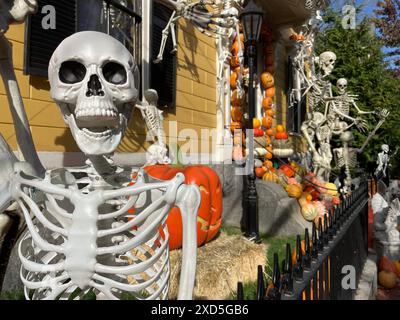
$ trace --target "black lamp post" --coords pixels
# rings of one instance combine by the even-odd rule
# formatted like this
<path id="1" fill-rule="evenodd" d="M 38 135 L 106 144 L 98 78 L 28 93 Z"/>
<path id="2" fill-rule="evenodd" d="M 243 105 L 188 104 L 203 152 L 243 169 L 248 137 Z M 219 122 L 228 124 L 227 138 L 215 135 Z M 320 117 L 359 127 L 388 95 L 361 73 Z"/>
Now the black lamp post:
<path id="1" fill-rule="evenodd" d="M 254 134 L 253 121 L 256 113 L 254 79 L 255 68 L 257 59 L 257 43 L 259 40 L 263 17 L 263 11 L 251 0 L 250 0 L 244 9 L 240 17 L 243 27 L 245 43 L 247 47 L 249 74 L 248 103 L 248 121 L 247 130 L 249 155 L 247 159 L 247 168 L 249 171 L 244 178 L 244 185 L 243 212 L 245 228 L 245 236 L 251 240 L 257 242 L 260 240 L 259 234 L 258 209 L 258 197 L 255 183 L 254 162 Z"/>

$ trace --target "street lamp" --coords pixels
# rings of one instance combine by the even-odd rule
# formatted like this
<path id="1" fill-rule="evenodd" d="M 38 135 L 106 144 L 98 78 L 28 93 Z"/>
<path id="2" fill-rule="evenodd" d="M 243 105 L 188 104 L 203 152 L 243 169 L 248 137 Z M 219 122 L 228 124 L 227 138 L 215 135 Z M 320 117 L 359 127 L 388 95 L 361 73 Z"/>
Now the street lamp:
<path id="1" fill-rule="evenodd" d="M 244 36 L 244 40 L 247 47 L 249 74 L 248 103 L 248 123 L 247 127 L 248 145 L 249 154 L 247 160 L 247 170 L 250 170 L 244 178 L 244 188 L 245 192 L 243 200 L 243 215 L 245 227 L 245 236 L 251 240 L 257 242 L 260 240 L 259 234 L 258 209 L 258 197 L 255 183 L 254 162 L 254 135 L 253 120 L 256 114 L 254 79 L 255 67 L 257 59 L 257 43 L 259 40 L 263 18 L 263 11 L 251 0 L 250 0 L 244 9 L 240 16 L 243 28 Z"/>

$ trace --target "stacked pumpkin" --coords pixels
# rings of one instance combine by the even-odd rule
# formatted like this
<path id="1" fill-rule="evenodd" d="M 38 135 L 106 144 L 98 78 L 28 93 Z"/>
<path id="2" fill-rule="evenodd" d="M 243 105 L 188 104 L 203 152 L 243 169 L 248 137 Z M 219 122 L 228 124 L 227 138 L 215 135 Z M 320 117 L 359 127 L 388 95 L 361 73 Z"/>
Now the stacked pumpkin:
<path id="1" fill-rule="evenodd" d="M 267 142 L 266 149 L 265 162 L 267 168 L 272 167 L 270 161 L 273 157 L 272 142 L 271 138 L 274 136 L 273 122 L 276 112 L 274 104 L 275 93 L 274 64 L 274 37 L 272 31 L 264 24 L 261 31 L 261 39 L 263 44 L 264 62 L 264 69 L 260 77 L 260 82 L 263 93 L 262 109 L 263 111 L 262 125 L 265 131 L 265 135 Z"/>
<path id="2" fill-rule="evenodd" d="M 244 52 L 244 36 L 241 32 L 239 36 L 234 39 L 232 46 L 231 53 L 232 55 L 230 63 L 231 67 L 230 86 L 232 91 L 231 98 L 231 123 L 230 127 L 233 137 L 233 150 L 232 157 L 234 161 L 242 161 L 244 158 L 245 152 L 244 148 L 245 144 L 245 139 L 243 119 L 245 99 L 245 94 L 241 97 L 239 96 L 237 88 L 240 77 L 241 70 L 240 66 L 239 53 L 239 45 Z"/>
<path id="3" fill-rule="evenodd" d="M 292 144 L 289 139 L 288 134 L 285 130 L 284 126 L 282 125 L 277 125 L 276 129 L 276 133 L 272 144 L 273 148 L 273 153 L 275 157 L 282 158 L 287 158 L 293 155 L 294 151 L 292 145 Z"/>

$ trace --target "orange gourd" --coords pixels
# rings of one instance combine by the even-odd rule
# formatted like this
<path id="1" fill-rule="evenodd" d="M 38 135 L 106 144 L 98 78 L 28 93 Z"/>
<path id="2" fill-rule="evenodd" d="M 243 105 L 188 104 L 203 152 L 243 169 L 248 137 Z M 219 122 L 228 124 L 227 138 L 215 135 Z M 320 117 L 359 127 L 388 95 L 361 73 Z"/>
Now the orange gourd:
<path id="1" fill-rule="evenodd" d="M 265 92 L 265 96 L 268 97 L 272 98 L 272 100 L 275 96 L 276 91 L 275 87 L 272 87 L 268 88 Z"/>
<path id="2" fill-rule="evenodd" d="M 273 121 L 273 118 L 268 116 L 267 117 L 263 117 L 262 122 L 263 127 L 267 128 L 265 129 L 270 129 L 272 125 Z"/>
<path id="3" fill-rule="evenodd" d="M 273 168 L 273 162 L 269 160 L 265 160 L 263 164 L 266 168 L 271 169 Z"/>
<path id="4" fill-rule="evenodd" d="M 266 169 L 262 167 L 258 168 L 255 168 L 255 174 L 258 178 L 262 178 L 264 175 L 266 171 Z"/>
<path id="5" fill-rule="evenodd" d="M 379 284 L 383 286 L 386 289 L 392 289 L 396 286 L 397 282 L 397 277 L 395 273 L 390 271 L 382 270 L 384 271 L 380 271 L 378 275 L 378 280 Z"/>
<path id="6" fill-rule="evenodd" d="M 236 89 L 237 85 L 238 74 L 236 72 L 232 72 L 230 78 L 230 85 L 232 89 Z"/>
<path id="7" fill-rule="evenodd" d="M 271 109 L 273 104 L 273 102 L 272 98 L 268 97 L 265 97 L 262 102 L 262 107 L 266 110 Z"/>
<path id="8" fill-rule="evenodd" d="M 261 83 L 263 88 L 266 89 L 270 88 L 274 86 L 274 78 L 272 74 L 268 72 L 263 72 L 261 75 L 260 80 L 261 78 Z"/>
<path id="9" fill-rule="evenodd" d="M 288 185 L 286 188 L 287 194 L 288 192 L 289 197 L 295 198 L 297 199 L 301 197 L 302 193 L 302 188 L 296 185 L 291 184 L 293 185 Z"/>
<path id="10" fill-rule="evenodd" d="M 271 127 L 270 129 L 268 129 L 265 131 L 266 135 L 270 136 L 270 137 L 274 135 L 274 131 Z"/>
<path id="11" fill-rule="evenodd" d="M 237 41 L 235 41 L 232 46 L 232 50 L 231 51 L 234 56 L 237 56 L 239 52 L 239 42 Z M 240 43 L 242 50 L 243 52 L 244 50 L 244 43 L 241 41 Z"/>
<path id="12" fill-rule="evenodd" d="M 261 121 L 259 119 L 255 118 L 253 118 L 253 128 L 256 129 L 260 128 L 261 126 Z"/>
<path id="13" fill-rule="evenodd" d="M 230 64 L 232 68 L 236 68 L 240 66 L 240 61 L 238 56 L 235 55 L 231 57 Z"/>
<path id="14" fill-rule="evenodd" d="M 285 130 L 284 126 L 279 124 L 279 125 L 276 126 L 276 131 L 279 132 L 284 132 Z"/>
<path id="15" fill-rule="evenodd" d="M 275 137 L 277 140 L 281 140 L 288 139 L 288 134 L 285 132 L 277 132 L 275 136 Z"/>
<path id="16" fill-rule="evenodd" d="M 212 240 L 217 234 L 221 226 L 222 220 L 222 187 L 218 176 L 215 171 L 208 167 L 200 165 L 192 166 L 181 168 L 172 167 L 168 165 L 155 165 L 144 168 L 148 175 L 157 180 L 171 180 L 177 173 L 182 172 L 185 176 L 185 184 L 195 184 L 200 187 L 201 201 L 197 217 L 197 245 L 200 246 Z M 181 248 L 183 235 L 181 214 L 179 208 L 175 207 L 171 209 L 166 222 L 169 231 L 170 239 L 169 245 L 171 250 Z"/>
<path id="17" fill-rule="evenodd" d="M 232 105 L 235 106 L 241 106 L 244 102 L 245 96 L 244 98 L 244 94 L 242 98 L 240 98 L 239 99 L 238 94 L 237 90 L 235 90 L 232 92 L 231 101 Z"/>
<path id="18" fill-rule="evenodd" d="M 270 182 L 277 183 L 279 179 L 277 175 L 277 174 L 274 173 L 270 171 L 268 171 L 264 174 L 263 179 L 264 181 L 268 181 Z"/>
<path id="19" fill-rule="evenodd" d="M 272 109 L 268 109 L 267 111 L 266 109 L 266 113 L 269 117 L 273 117 L 275 115 L 275 111 Z"/>
<path id="20" fill-rule="evenodd" d="M 231 115 L 232 121 L 236 122 L 240 122 L 242 119 L 243 115 L 243 111 L 241 107 L 239 107 L 235 106 L 231 108 Z"/>

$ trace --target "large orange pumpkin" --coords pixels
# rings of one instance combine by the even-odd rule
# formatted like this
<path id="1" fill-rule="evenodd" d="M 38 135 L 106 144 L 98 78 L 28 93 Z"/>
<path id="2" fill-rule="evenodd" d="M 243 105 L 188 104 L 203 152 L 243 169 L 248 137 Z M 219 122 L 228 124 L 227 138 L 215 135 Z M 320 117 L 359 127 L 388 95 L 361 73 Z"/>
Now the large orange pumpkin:
<path id="1" fill-rule="evenodd" d="M 236 68 L 240 66 L 240 61 L 238 56 L 232 56 L 230 62 L 230 64 L 232 68 Z"/>
<path id="2" fill-rule="evenodd" d="M 197 245 L 200 246 L 208 242 L 214 238 L 221 227 L 222 203 L 222 189 L 219 177 L 214 170 L 208 167 L 200 165 L 192 166 L 181 168 L 172 167 L 168 165 L 155 165 L 144 167 L 147 174 L 157 180 L 171 180 L 177 173 L 182 172 L 185 176 L 185 184 L 195 184 L 200 187 L 201 197 L 201 203 L 198 211 L 197 224 Z M 171 209 L 166 222 L 170 236 L 170 240 L 169 245 L 170 249 L 176 249 L 181 248 L 183 235 L 181 214 L 179 208 L 175 207 Z"/>
<path id="3" fill-rule="evenodd" d="M 268 72 L 263 72 L 261 75 L 261 83 L 264 89 L 266 89 L 270 88 L 274 86 L 274 78 L 272 74 Z"/>
<path id="4" fill-rule="evenodd" d="M 268 117 L 263 117 L 262 121 L 262 125 L 267 129 L 270 129 L 272 125 L 273 121 L 272 117 L 266 116 Z"/>

